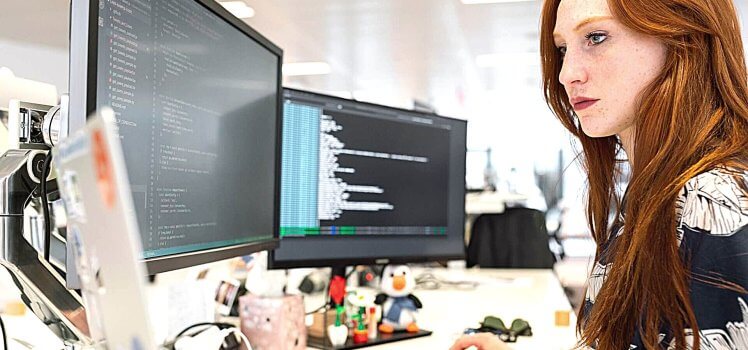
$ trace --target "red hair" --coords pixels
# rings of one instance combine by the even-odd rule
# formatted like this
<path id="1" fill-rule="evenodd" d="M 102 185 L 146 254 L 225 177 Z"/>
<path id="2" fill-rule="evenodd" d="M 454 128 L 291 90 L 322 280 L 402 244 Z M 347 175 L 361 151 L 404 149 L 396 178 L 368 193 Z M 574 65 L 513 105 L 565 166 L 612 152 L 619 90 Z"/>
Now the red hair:
<path id="1" fill-rule="evenodd" d="M 698 326 L 690 299 L 688 282 L 691 275 L 680 253 L 676 232 L 675 201 L 679 192 L 691 177 L 719 166 L 748 169 L 748 83 L 739 23 L 731 0 L 607 0 L 613 16 L 626 27 L 661 40 L 667 48 L 666 63 L 659 75 L 642 91 L 635 121 L 635 147 L 629 151 L 633 160 L 625 210 L 616 217 L 625 217 L 624 231 L 606 253 L 610 258 L 612 266 L 591 310 L 578 321 L 577 328 L 582 336 L 581 342 L 602 349 L 627 349 L 638 326 L 645 348 L 659 348 L 659 335 L 663 324 L 672 330 L 677 350 L 687 348 L 683 329 L 692 328 L 694 335 L 694 350 L 699 348 Z M 584 166 L 589 180 L 587 211 L 590 229 L 598 247 L 596 259 L 600 258 L 602 248 L 611 239 L 608 213 L 621 205 L 614 188 L 620 144 L 616 136 L 594 138 L 586 136 L 577 120 L 564 88 L 558 79 L 563 61 L 553 39 L 559 0 L 546 0 L 542 8 L 540 48 L 545 98 L 550 107 L 561 122 L 581 143 Z M 721 282 L 722 287 L 741 290 L 740 286 Z"/>

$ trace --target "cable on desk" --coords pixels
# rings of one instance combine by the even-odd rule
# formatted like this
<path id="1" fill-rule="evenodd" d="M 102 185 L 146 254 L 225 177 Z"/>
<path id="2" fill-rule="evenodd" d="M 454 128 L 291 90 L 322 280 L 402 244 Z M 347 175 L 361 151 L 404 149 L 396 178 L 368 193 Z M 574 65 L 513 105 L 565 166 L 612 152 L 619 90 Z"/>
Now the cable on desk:
<path id="1" fill-rule="evenodd" d="M 185 328 L 177 334 L 171 342 L 164 344 L 166 348 L 173 350 L 175 349 L 176 342 L 190 330 L 198 327 L 207 326 L 203 329 L 190 335 L 190 336 L 194 336 L 199 334 L 206 330 L 211 326 L 216 326 L 221 330 L 229 328 L 234 328 L 235 326 L 231 324 L 227 323 L 215 322 L 205 322 L 201 323 L 197 323 L 189 326 Z"/>
<path id="2" fill-rule="evenodd" d="M 8 350 L 8 346 L 7 335 L 4 323 L 3 322 L 1 315 L 0 316 L 0 330 L 2 331 L 3 347 L 4 350 Z"/>
<path id="3" fill-rule="evenodd" d="M 236 326 L 233 325 L 228 323 L 214 322 L 204 322 L 202 323 L 198 323 L 187 327 L 180 332 L 179 332 L 175 338 L 179 338 L 181 336 L 185 334 L 190 330 L 197 327 L 206 326 L 216 326 L 220 329 L 232 328 Z M 202 331 L 195 333 L 198 334 L 202 332 Z"/>
<path id="4" fill-rule="evenodd" d="M 52 152 L 49 150 L 43 162 L 41 178 L 40 178 L 42 206 L 44 219 L 44 233 L 45 237 L 44 244 L 44 257 L 49 262 L 51 245 L 51 234 L 52 226 L 50 220 L 50 216 L 49 205 L 47 195 L 47 179 L 51 166 L 52 156 Z"/>

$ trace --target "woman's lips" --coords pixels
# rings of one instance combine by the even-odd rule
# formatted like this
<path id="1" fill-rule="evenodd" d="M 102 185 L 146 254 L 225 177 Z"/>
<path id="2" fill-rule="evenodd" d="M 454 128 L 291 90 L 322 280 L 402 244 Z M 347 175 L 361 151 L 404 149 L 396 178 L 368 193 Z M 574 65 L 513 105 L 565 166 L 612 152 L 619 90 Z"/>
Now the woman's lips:
<path id="1" fill-rule="evenodd" d="M 578 102 L 574 104 L 574 109 L 577 111 L 583 110 L 595 104 L 595 103 L 600 100 L 585 100 L 587 101 Z"/>

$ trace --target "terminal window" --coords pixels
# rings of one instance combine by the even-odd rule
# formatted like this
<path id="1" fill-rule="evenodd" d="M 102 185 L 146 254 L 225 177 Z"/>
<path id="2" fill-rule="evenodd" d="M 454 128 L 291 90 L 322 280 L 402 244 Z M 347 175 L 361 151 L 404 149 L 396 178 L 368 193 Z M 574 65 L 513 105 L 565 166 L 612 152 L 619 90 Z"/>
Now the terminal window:
<path id="1" fill-rule="evenodd" d="M 296 93 L 287 91 L 284 96 L 284 119 L 282 144 L 281 237 L 365 235 L 446 235 L 447 224 L 450 129 L 433 119 L 402 110 Z"/>
<path id="2" fill-rule="evenodd" d="M 97 106 L 111 106 L 115 113 L 121 139 L 144 249 L 144 257 L 148 258 L 265 240 L 273 236 L 271 221 L 252 218 L 273 217 L 274 173 L 258 171 L 274 168 L 275 139 L 267 135 L 275 135 L 278 57 L 197 2 L 177 0 L 142 1 L 136 0 L 109 0 L 100 2 L 97 60 Z M 227 188 L 224 183 L 243 183 L 242 188 Z"/>

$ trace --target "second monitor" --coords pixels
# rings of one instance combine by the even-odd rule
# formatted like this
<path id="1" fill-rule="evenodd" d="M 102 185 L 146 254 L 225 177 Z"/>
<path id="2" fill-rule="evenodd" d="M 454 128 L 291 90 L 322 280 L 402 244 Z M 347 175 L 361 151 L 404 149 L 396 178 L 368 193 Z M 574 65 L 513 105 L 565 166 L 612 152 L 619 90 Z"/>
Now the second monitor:
<path id="1" fill-rule="evenodd" d="M 271 253 L 271 266 L 275 268 L 432 261 L 463 258 L 464 190 L 466 142 L 466 121 L 440 116 L 348 100 L 294 89 L 283 89 L 284 118 L 282 144 L 280 248 Z"/>
<path id="2" fill-rule="evenodd" d="M 143 247 L 143 257 L 151 274 L 192 266 L 273 248 L 277 245 L 278 189 L 282 50 L 212 0 L 156 0 L 147 2 L 118 0 L 75 0 L 72 4 L 71 28 L 71 118 L 81 125 L 85 117 L 106 106 L 113 108 L 122 145 Z"/>

